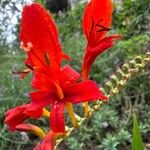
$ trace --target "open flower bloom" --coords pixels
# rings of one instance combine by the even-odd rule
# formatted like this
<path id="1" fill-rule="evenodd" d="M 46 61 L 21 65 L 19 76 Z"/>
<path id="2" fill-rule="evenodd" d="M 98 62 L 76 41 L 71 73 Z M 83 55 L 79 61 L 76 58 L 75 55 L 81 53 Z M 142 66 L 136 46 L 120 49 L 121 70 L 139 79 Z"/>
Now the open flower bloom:
<path id="1" fill-rule="evenodd" d="M 25 6 L 23 12 L 21 24 L 21 30 L 20 34 L 21 44 L 24 49 L 27 53 L 28 57 L 26 61 L 33 69 L 34 67 L 32 86 L 37 91 L 30 93 L 32 104 L 25 113 L 28 115 L 32 116 L 32 110 L 39 108 L 40 109 L 50 105 L 51 107 L 50 123 L 52 131 L 58 133 L 65 133 L 65 128 L 64 109 L 67 103 L 78 103 L 86 101 L 91 101 L 99 99 L 103 100 L 107 99 L 102 93 L 99 89 L 95 82 L 90 80 L 79 82 L 80 74 L 78 73 L 69 66 L 61 67 L 61 61 L 64 57 L 68 59 L 68 56 L 64 55 L 61 48 L 58 40 L 58 36 L 56 27 L 50 16 L 46 10 L 39 4 L 33 3 L 33 4 Z"/>
<path id="2" fill-rule="evenodd" d="M 63 59 L 71 59 L 67 55 L 63 53 L 59 41 L 57 29 L 52 19 L 50 14 L 40 5 L 36 3 L 31 4 L 24 7 L 22 15 L 20 35 L 21 46 L 26 52 L 28 57 L 26 58 L 25 63 L 28 68 L 23 72 L 22 77 L 24 77 L 31 69 L 33 73 L 32 86 L 34 91 L 30 93 L 31 103 L 26 105 L 19 106 L 10 110 L 6 113 L 6 117 L 5 122 L 11 130 L 27 131 L 35 133 L 40 136 L 44 140 L 40 144 L 35 147 L 35 150 L 53 150 L 54 146 L 54 142 L 58 135 L 65 133 L 65 124 L 64 109 L 66 108 L 71 118 L 73 126 L 76 126 L 76 122 L 73 115 L 74 114 L 72 104 L 75 104 L 83 102 L 99 100 L 107 100 L 107 97 L 103 95 L 99 88 L 95 82 L 87 79 L 91 66 L 98 55 L 107 49 L 113 46 L 115 40 L 122 37 L 119 35 L 115 35 L 104 37 L 109 30 L 111 23 L 112 8 L 112 4 L 111 0 L 91 0 L 91 2 L 86 6 L 84 14 L 83 23 L 83 29 L 86 36 L 88 42 L 84 59 L 82 71 L 82 76 L 84 80 L 81 82 L 81 77 L 79 73 L 73 69 L 68 65 L 62 67 L 61 63 Z M 51 130 L 49 131 L 47 135 L 38 127 L 34 125 L 24 123 L 24 121 L 30 118 L 39 118 L 44 112 L 44 108 L 50 105 L 50 115 L 45 115 L 49 117 Z"/>
<path id="3" fill-rule="evenodd" d="M 88 80 L 80 82 L 77 81 L 80 77 L 80 75 L 74 70 L 69 66 L 65 66 L 65 67 L 61 69 L 59 76 L 59 81 L 58 79 L 56 84 L 55 84 L 50 80 L 49 75 L 51 72 L 50 73 L 48 69 L 46 74 L 41 72 L 35 72 L 34 74 L 34 78 L 32 82 L 32 86 L 39 91 L 33 92 L 30 94 L 32 103 L 29 109 L 29 113 L 27 110 L 26 113 L 31 116 L 32 116 L 32 111 L 30 114 L 30 110 L 38 108 L 43 108 L 46 106 L 51 105 L 51 111 L 50 120 L 51 128 L 54 132 L 59 133 L 65 133 L 65 124 L 64 113 L 64 109 L 67 104 L 68 103 L 72 103 L 74 104 L 86 101 L 91 101 L 99 99 L 104 100 L 108 99 L 101 93 L 101 92 L 95 82 Z"/>
<path id="4" fill-rule="evenodd" d="M 91 0 L 89 4 L 86 7 L 84 11 L 83 22 L 82 21 L 83 30 L 87 39 L 87 45 L 84 58 L 82 69 L 82 75 L 84 80 L 86 80 L 90 71 L 91 67 L 94 62 L 95 58 L 100 54 L 109 48 L 110 48 L 114 45 L 114 41 L 121 39 L 123 37 L 120 35 L 114 35 L 106 37 L 107 32 L 110 30 L 111 23 L 112 17 L 112 10 L 113 12 L 112 4 L 112 0 Z"/>

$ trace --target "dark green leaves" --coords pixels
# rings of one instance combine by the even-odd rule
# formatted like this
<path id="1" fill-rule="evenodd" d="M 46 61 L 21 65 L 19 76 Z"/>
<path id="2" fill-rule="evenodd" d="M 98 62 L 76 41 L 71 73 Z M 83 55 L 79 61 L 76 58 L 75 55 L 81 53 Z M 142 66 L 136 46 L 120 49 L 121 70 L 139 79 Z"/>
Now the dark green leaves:
<path id="1" fill-rule="evenodd" d="M 136 114 L 134 112 L 133 119 L 133 133 L 132 146 L 132 150 L 144 150 L 144 145 L 142 140 L 141 135 L 140 129 L 138 125 Z"/>
<path id="2" fill-rule="evenodd" d="M 39 3 L 44 6 L 45 2 L 45 0 L 35 0 L 35 2 Z"/>

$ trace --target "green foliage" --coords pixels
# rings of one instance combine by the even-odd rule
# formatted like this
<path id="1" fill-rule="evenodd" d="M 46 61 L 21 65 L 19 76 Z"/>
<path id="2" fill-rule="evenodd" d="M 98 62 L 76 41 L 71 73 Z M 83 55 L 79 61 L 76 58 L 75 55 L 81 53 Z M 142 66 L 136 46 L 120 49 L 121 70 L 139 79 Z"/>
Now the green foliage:
<path id="1" fill-rule="evenodd" d="M 117 146 L 119 143 L 116 138 L 109 134 L 107 134 L 106 138 L 102 140 L 100 148 L 104 149 L 105 150 L 117 150 Z"/>
<path id="2" fill-rule="evenodd" d="M 120 1 L 120 3 L 116 3 L 119 1 L 116 1 L 115 6 L 116 6 L 114 12 L 113 25 L 117 31 L 125 36 L 126 38 L 131 36 L 136 35 L 143 33 L 148 34 L 150 25 L 149 18 L 150 20 L 150 5 L 149 0 L 122 0 L 124 1 Z"/>
<path id="3" fill-rule="evenodd" d="M 35 0 L 35 2 L 39 3 L 44 6 L 45 2 L 45 0 Z"/>
<path id="4" fill-rule="evenodd" d="M 24 100 L 23 102 L 25 103 L 27 101 L 28 97 L 29 83 L 30 77 L 28 77 L 24 80 L 20 80 L 20 79 L 19 75 L 16 75 L 12 73 L 12 71 L 19 70 L 23 69 L 23 63 L 24 57 L 18 57 L 17 58 L 18 53 L 11 53 L 9 54 L 0 56 L 0 94 L 0 105 L 1 107 L 0 112 L 0 116 L 3 116 L 5 111 L 9 108 L 20 104 L 21 102 L 22 104 L 22 99 Z M 0 117 L 1 122 L 3 118 Z M 19 53 L 20 56 L 24 53 L 21 54 Z"/>
<path id="5" fill-rule="evenodd" d="M 131 135 L 128 131 L 124 129 L 120 129 L 117 135 L 117 138 L 120 144 L 121 143 L 124 145 L 126 145 L 127 140 L 129 143 L 131 140 Z"/>
<path id="6" fill-rule="evenodd" d="M 105 106 L 104 105 L 103 109 L 95 113 L 91 119 L 82 126 L 80 128 L 77 132 L 75 132 L 73 136 L 72 136 L 67 139 L 64 144 L 68 147 L 65 148 L 68 150 L 72 149 L 72 150 L 76 149 L 83 150 L 87 149 L 91 149 L 93 148 L 94 150 L 105 149 L 111 150 L 112 149 L 117 149 L 120 147 L 125 147 L 131 140 L 131 136 L 127 129 L 125 120 L 119 118 L 119 116 L 118 112 L 109 105 Z"/>
<path id="7" fill-rule="evenodd" d="M 70 143 L 69 149 L 72 150 L 79 150 L 83 149 L 83 145 L 85 145 L 83 143 L 79 144 L 78 142 L 79 142 L 76 138 L 72 137 L 70 137 L 67 139 L 68 143 Z M 72 144 L 71 145 L 71 143 L 72 143 Z"/>
<path id="8" fill-rule="evenodd" d="M 132 150 L 144 150 L 144 145 L 142 140 L 141 133 L 137 120 L 136 114 L 134 112 L 133 119 L 133 135 L 132 146 Z"/>
<path id="9" fill-rule="evenodd" d="M 74 9 L 73 11 L 69 11 L 65 13 L 60 13 L 54 16 L 57 24 L 58 26 L 59 32 L 61 36 L 61 40 L 63 43 L 66 38 L 74 36 L 75 34 L 82 35 L 82 30 L 81 26 L 82 18 L 83 9 L 85 5 L 81 4 L 83 5 L 77 5 Z"/>

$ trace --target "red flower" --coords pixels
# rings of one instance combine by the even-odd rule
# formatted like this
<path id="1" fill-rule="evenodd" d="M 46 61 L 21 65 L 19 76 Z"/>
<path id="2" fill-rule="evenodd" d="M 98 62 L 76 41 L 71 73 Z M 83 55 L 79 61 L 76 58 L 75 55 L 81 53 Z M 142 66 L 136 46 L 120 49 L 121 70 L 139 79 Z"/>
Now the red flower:
<path id="1" fill-rule="evenodd" d="M 21 23 L 20 36 L 21 43 L 20 46 L 27 52 L 28 56 L 28 57 L 25 62 L 26 65 L 31 69 L 43 69 L 47 70 L 49 68 L 53 69 L 53 73 L 59 73 L 60 65 L 62 59 L 64 58 L 69 59 L 69 57 L 63 53 L 58 39 L 58 34 L 57 29 L 49 13 L 40 5 L 36 3 L 34 3 L 30 5 L 25 5 L 24 9 L 23 10 Z"/>
<path id="2" fill-rule="evenodd" d="M 43 108 L 46 106 L 51 105 L 51 111 L 50 120 L 51 128 L 54 132 L 58 133 L 59 132 L 64 133 L 65 131 L 64 110 L 65 105 L 68 101 L 69 102 L 74 104 L 86 101 L 93 101 L 99 99 L 103 100 L 107 99 L 101 92 L 95 82 L 88 80 L 80 82 L 78 82 L 80 75 L 74 70 L 69 66 L 66 66 L 60 71 L 59 80 L 57 80 L 57 83 L 53 83 L 49 77 L 49 73 L 50 75 L 52 73 L 48 70 L 47 69 L 47 73 L 38 72 L 34 72 L 34 78 L 32 82 L 32 86 L 36 89 L 39 90 L 30 94 L 32 102 L 31 107 L 28 109 L 31 110 L 37 107 Z M 25 112 L 29 114 L 28 115 L 32 116 L 32 113 L 31 113 L 27 111 Z"/>
<path id="3" fill-rule="evenodd" d="M 83 30 L 87 39 L 88 42 L 87 46 L 83 63 L 82 71 L 82 75 L 84 80 L 88 78 L 88 75 L 90 71 L 91 67 L 94 62 L 95 58 L 100 54 L 109 48 L 110 48 L 114 45 L 114 41 L 122 38 L 121 35 L 114 35 L 107 37 L 106 38 L 106 34 L 110 29 L 112 17 L 112 0 L 91 0 L 91 1 L 86 7 L 84 13 L 82 25 L 83 26 Z"/>
<path id="4" fill-rule="evenodd" d="M 30 116 L 28 116 L 28 115 L 24 113 L 27 109 L 29 106 L 30 108 L 30 104 L 25 104 L 27 105 L 22 105 L 11 109 L 6 112 L 5 115 L 6 117 L 4 121 L 9 127 L 10 130 L 12 131 L 16 130 L 16 126 L 23 123 L 24 121 L 30 118 Z M 34 109 L 36 110 L 32 110 L 32 117 L 36 119 L 37 118 L 38 118 L 42 115 L 43 111 L 42 109 Z"/>
<path id="5" fill-rule="evenodd" d="M 35 147 L 35 150 L 46 150 L 53 149 L 55 140 L 58 134 L 65 133 L 65 126 L 64 109 L 66 108 L 70 115 L 73 114 L 72 108 L 72 104 L 90 101 L 101 100 L 105 100 L 108 98 L 102 94 L 97 85 L 94 81 L 87 80 L 90 69 L 96 57 L 101 53 L 114 45 L 114 41 L 122 37 L 119 35 L 114 35 L 107 37 L 105 35 L 110 29 L 112 13 L 112 4 L 111 0 L 92 0 L 85 9 L 83 21 L 83 29 L 86 36 L 88 42 L 84 59 L 82 71 L 82 74 L 84 81 L 80 81 L 80 74 L 74 70 L 68 65 L 64 67 L 61 66 L 61 62 L 64 58 L 69 59 L 67 55 L 62 52 L 61 46 L 59 42 L 57 29 L 52 19 L 50 14 L 40 5 L 36 3 L 30 5 L 26 5 L 23 10 L 21 23 L 20 38 L 21 42 L 21 46 L 27 53 L 28 57 L 25 61 L 25 65 L 29 68 L 22 73 L 22 78 L 31 70 L 33 71 L 33 75 L 32 86 L 35 91 L 30 94 L 31 100 L 30 104 L 20 106 L 12 109 L 7 112 L 6 115 L 5 123 L 8 124 L 11 130 L 15 130 L 28 131 L 33 132 L 40 136 L 44 139 L 42 143 Z M 31 124 L 24 124 L 23 122 L 31 117 L 35 118 L 39 118 L 43 114 L 44 114 L 43 110 L 46 106 L 50 106 L 50 125 L 52 129 L 46 136 L 43 130 L 36 126 Z M 75 127 L 76 121 L 72 115 L 71 119 Z M 45 115 L 49 117 L 49 111 L 48 114 L 45 110 Z"/>
<path id="6" fill-rule="evenodd" d="M 39 4 L 33 3 L 33 4 L 25 6 L 23 12 L 22 16 L 20 37 L 21 41 L 21 46 L 24 48 L 28 55 L 28 59 L 25 61 L 29 65 L 33 67 L 34 78 L 32 82 L 32 87 L 39 91 L 37 91 L 30 94 L 31 96 L 32 104 L 25 113 L 28 115 L 32 116 L 32 110 L 39 108 L 41 109 L 46 106 L 51 105 L 51 109 L 50 122 L 52 130 L 57 133 L 60 132 L 65 132 L 64 109 L 66 102 L 75 103 L 79 103 L 85 101 L 91 101 L 99 99 L 107 99 L 101 92 L 95 82 L 89 80 L 82 82 L 77 82 L 80 76 L 78 73 L 69 66 L 61 68 L 61 61 L 64 57 L 62 50 L 59 43 L 57 30 L 55 25 L 47 11 Z"/>

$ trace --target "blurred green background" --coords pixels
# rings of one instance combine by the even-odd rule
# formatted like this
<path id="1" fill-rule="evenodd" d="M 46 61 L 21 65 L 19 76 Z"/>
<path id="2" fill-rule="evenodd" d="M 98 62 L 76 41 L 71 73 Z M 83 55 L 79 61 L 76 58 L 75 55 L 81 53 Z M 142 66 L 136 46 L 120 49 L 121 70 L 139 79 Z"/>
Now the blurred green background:
<path id="1" fill-rule="evenodd" d="M 112 98 L 108 104 L 103 106 L 102 110 L 97 112 L 85 123 L 68 138 L 59 145 L 58 149 L 63 150 L 131 150 L 132 126 L 132 118 L 133 112 L 137 112 L 140 127 L 142 132 L 142 137 L 146 146 L 150 141 L 150 66 L 148 66 L 129 81 L 127 86 L 122 91 L 120 94 Z M 33 148 L 38 139 L 34 135 L 17 132 L 13 133 L 8 131 L 7 126 L 3 124 L 4 116 L 4 112 L 8 109 L 29 101 L 29 97 L 31 74 L 27 76 L 24 80 L 20 80 L 19 76 L 11 73 L 12 71 L 24 69 L 23 62 L 25 58 L 25 53 L 19 49 L 19 42 L 18 37 L 20 16 L 23 4 L 30 1 L 24 0 L 5 0 L 0 2 L 0 150 L 29 150 Z M 116 69 L 116 68 L 120 66 L 127 60 L 131 59 L 137 55 L 143 55 L 150 50 L 150 4 L 149 0 L 114 0 L 114 8 L 112 29 L 111 33 L 118 33 L 123 35 L 124 39 L 120 41 L 111 49 L 101 55 L 96 61 L 92 69 L 91 76 L 92 79 L 97 81 L 102 88 L 104 85 Z M 45 1 L 45 6 L 53 12 L 53 16 L 58 27 L 60 35 L 60 39 L 64 51 L 72 57 L 72 61 L 69 62 L 72 67 L 80 72 L 84 49 L 86 45 L 86 41 L 82 31 L 81 24 L 83 10 L 85 6 L 84 1 L 78 1 L 72 4 L 65 3 L 60 5 L 57 1 L 51 0 Z M 45 129 L 48 124 L 48 120 L 41 119 L 36 123 L 39 124 Z M 59 7 L 63 5 L 63 9 Z"/>

